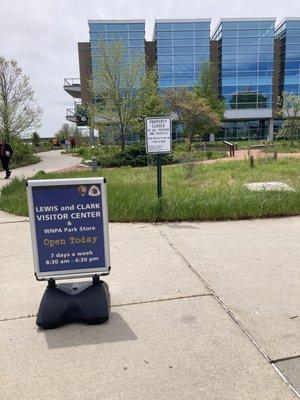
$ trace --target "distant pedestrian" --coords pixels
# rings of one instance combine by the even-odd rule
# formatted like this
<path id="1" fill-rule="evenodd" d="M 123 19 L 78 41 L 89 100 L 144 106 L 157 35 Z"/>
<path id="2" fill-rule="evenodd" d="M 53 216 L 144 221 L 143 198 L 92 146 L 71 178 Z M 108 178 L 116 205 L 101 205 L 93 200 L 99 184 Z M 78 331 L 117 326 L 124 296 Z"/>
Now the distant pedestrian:
<path id="1" fill-rule="evenodd" d="M 70 140 L 71 149 L 75 148 L 76 146 L 76 142 L 74 137 L 71 137 Z"/>
<path id="2" fill-rule="evenodd" d="M 1 163 L 3 168 L 6 173 L 6 175 L 4 179 L 9 179 L 11 172 L 9 169 L 9 163 L 11 158 L 13 154 L 13 150 L 11 146 L 7 143 L 6 143 L 5 139 L 0 139 L 0 157 Z"/>

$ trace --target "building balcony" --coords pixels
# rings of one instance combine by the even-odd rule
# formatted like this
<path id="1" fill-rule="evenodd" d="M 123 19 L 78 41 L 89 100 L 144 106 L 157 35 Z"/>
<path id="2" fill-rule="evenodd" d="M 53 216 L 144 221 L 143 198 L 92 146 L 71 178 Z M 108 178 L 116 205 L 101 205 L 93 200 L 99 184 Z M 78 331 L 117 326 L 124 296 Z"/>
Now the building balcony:
<path id="1" fill-rule="evenodd" d="M 75 109 L 68 108 L 66 111 L 66 120 L 73 123 L 77 124 L 77 118 Z"/>
<path id="2" fill-rule="evenodd" d="M 65 78 L 64 80 L 64 84 L 63 89 L 74 98 L 81 98 L 81 82 L 79 78 Z"/>
<path id="3" fill-rule="evenodd" d="M 74 123 L 78 126 L 87 126 L 87 116 L 83 115 L 80 115 L 80 113 L 78 113 L 76 108 L 68 108 L 66 111 L 66 120 L 70 122 Z"/>

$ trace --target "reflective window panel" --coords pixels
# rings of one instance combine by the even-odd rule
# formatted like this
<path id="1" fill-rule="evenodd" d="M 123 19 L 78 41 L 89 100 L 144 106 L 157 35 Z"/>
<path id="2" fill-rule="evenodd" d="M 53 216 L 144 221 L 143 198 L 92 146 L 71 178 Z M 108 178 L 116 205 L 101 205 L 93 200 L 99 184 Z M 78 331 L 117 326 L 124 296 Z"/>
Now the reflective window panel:
<path id="1" fill-rule="evenodd" d="M 210 61 L 210 23 L 206 21 L 196 21 L 178 22 L 175 21 L 171 22 L 160 22 L 156 23 L 154 36 L 157 41 L 157 65 L 159 85 L 160 89 L 180 87 L 193 87 L 198 80 L 201 67 L 204 63 Z M 168 72 L 168 76 L 164 75 Z"/>

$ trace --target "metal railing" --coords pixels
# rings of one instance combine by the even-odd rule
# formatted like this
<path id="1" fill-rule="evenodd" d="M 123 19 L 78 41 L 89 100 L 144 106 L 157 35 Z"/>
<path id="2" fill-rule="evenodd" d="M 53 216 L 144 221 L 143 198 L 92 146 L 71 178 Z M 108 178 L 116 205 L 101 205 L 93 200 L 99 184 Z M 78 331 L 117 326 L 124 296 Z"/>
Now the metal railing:
<path id="1" fill-rule="evenodd" d="M 66 111 L 66 116 L 69 117 L 76 117 L 76 113 L 75 109 L 73 109 L 67 108 Z"/>
<path id="2" fill-rule="evenodd" d="M 223 141 L 224 144 L 229 147 L 230 157 L 234 157 L 235 153 L 235 145 L 232 143 L 227 141 Z"/>
<path id="3" fill-rule="evenodd" d="M 80 86 L 81 84 L 80 78 L 64 78 L 64 86 Z"/>

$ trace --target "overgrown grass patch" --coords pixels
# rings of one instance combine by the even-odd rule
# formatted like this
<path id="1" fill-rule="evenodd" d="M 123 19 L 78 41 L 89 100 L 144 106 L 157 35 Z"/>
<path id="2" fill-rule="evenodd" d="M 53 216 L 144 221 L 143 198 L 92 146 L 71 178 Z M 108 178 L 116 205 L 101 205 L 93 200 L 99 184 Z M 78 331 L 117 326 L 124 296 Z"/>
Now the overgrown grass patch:
<path id="1" fill-rule="evenodd" d="M 282 159 L 275 162 L 260 159 L 255 163 L 255 167 L 251 169 L 247 161 L 219 162 L 212 164 L 198 164 L 192 171 L 188 170 L 186 165 L 172 165 L 163 167 L 163 198 L 161 204 L 156 197 L 156 167 L 135 168 L 127 167 L 112 169 L 101 169 L 96 172 L 88 171 L 77 171 L 46 174 L 41 172 L 36 175 L 34 179 L 101 176 L 105 176 L 107 180 L 109 212 L 109 221 L 170 221 L 193 220 L 215 220 L 253 218 L 283 216 L 300 214 L 300 159 Z M 25 180 L 14 179 L 10 184 L 2 190 L 0 201 L 0 209 L 14 214 L 23 215 L 28 215 L 25 190 Z M 296 192 L 252 192 L 243 187 L 245 182 L 282 181 L 292 186 Z"/>
<path id="2" fill-rule="evenodd" d="M 92 157 L 95 157 L 98 165 L 103 167 L 140 166 L 155 165 L 155 157 L 147 154 L 146 155 L 145 144 L 141 143 L 137 143 L 130 146 L 126 146 L 124 152 L 120 152 L 120 147 L 115 145 L 89 146 L 76 148 L 71 150 L 71 154 L 81 157 L 83 161 L 92 159 Z M 189 162 L 223 158 L 227 157 L 226 146 L 222 143 L 212 143 L 196 142 L 192 144 L 191 151 L 188 151 L 188 145 L 183 142 L 174 142 L 172 148 L 172 153 L 169 155 L 165 154 L 162 158 L 162 164 L 173 164 Z"/>

